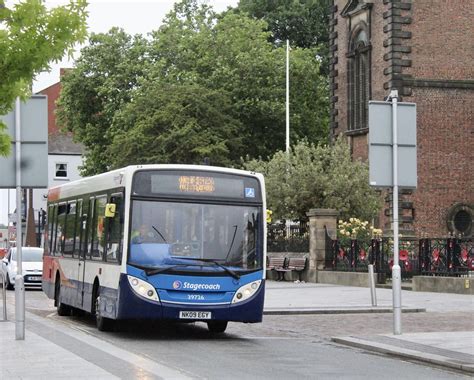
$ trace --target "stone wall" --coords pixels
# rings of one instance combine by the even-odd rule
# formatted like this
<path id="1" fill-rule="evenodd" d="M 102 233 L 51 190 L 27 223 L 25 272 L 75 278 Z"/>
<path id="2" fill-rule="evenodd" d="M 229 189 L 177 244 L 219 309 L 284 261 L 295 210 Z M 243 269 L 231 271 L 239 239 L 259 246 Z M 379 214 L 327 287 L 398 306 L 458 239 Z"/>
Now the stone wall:
<path id="1" fill-rule="evenodd" d="M 327 271 L 319 271 L 318 274 L 318 283 L 332 284 L 348 286 L 366 287 L 370 286 L 368 273 L 349 272 Z M 376 274 L 374 274 L 374 283 L 378 282 L 377 281 Z"/>
<path id="2" fill-rule="evenodd" d="M 453 277 L 425 276 L 415 276 L 413 279 L 413 291 L 430 292 L 448 293 L 465 294 L 474 295 L 474 277 L 468 277 L 463 278 Z"/>

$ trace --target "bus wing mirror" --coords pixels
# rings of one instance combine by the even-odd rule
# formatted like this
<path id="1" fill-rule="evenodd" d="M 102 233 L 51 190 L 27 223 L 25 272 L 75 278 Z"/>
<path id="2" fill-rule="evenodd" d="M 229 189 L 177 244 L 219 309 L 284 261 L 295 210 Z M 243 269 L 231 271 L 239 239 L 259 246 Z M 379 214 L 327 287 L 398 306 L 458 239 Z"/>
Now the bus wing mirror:
<path id="1" fill-rule="evenodd" d="M 115 216 L 116 208 L 116 204 L 112 203 L 107 203 L 105 209 L 105 217 L 112 218 Z"/>

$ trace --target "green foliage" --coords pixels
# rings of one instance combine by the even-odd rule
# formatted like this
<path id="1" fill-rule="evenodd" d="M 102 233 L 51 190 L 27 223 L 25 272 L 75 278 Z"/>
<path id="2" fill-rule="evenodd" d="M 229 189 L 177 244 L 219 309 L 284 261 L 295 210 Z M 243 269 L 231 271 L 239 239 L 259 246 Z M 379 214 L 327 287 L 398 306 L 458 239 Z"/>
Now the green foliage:
<path id="1" fill-rule="evenodd" d="M 306 219 L 306 213 L 312 208 L 332 208 L 338 210 L 341 218 L 357 217 L 368 220 L 375 216 L 380 206 L 380 200 L 378 196 L 368 183 L 368 165 L 359 161 L 352 161 L 348 145 L 341 136 L 332 146 L 311 144 L 305 141 L 301 141 L 292 148 L 290 154 L 280 151 L 267 161 L 260 160 L 251 160 L 244 162 L 244 167 L 248 170 L 253 170 L 264 173 L 266 180 L 266 186 L 268 201 L 268 206 L 274 213 L 275 218 Z"/>
<path id="2" fill-rule="evenodd" d="M 226 93 L 208 89 L 195 84 L 170 85 L 157 82 L 144 87 L 117 117 L 116 121 L 124 129 L 116 133 L 108 150 L 110 156 L 115 157 L 113 166 L 118 167 L 131 164 L 159 163 L 168 163 L 201 164 L 205 158 L 209 158 L 211 163 L 215 165 L 227 166 L 239 158 L 234 153 L 240 151 L 240 140 L 238 136 L 238 131 L 241 126 L 240 122 L 228 115 L 231 105 L 230 99 Z"/>
<path id="3" fill-rule="evenodd" d="M 243 141 L 243 149 L 239 154 L 253 157 L 266 156 L 284 147 L 285 135 L 285 67 L 286 53 L 284 48 L 276 48 L 268 42 L 269 35 L 266 22 L 248 18 L 244 15 L 230 12 L 218 17 L 205 5 L 198 7 L 194 1 L 184 1 L 176 5 L 175 10 L 168 16 L 160 30 L 153 35 L 151 56 L 156 57 L 157 67 L 152 77 L 159 80 L 196 82 L 205 87 L 228 93 L 232 101 L 231 115 L 243 124 L 239 134 Z M 292 53 L 290 61 L 291 84 L 290 95 L 291 127 L 292 139 L 307 137 L 311 142 L 324 141 L 328 135 L 328 88 L 326 79 L 319 74 L 319 62 L 313 51 L 296 48 Z"/>
<path id="4" fill-rule="evenodd" d="M 47 70 L 51 61 L 58 61 L 66 54 L 72 55 L 74 43 L 83 41 L 86 35 L 86 0 L 71 0 L 68 5 L 62 5 L 48 11 L 42 1 L 36 0 L 26 0 L 7 8 L 4 0 L 0 0 L 0 22 L 2 26 L 0 30 L 0 73 L 2 73 L 0 81 L 0 115 L 8 113 L 17 97 L 25 98 L 29 93 L 33 78 L 42 71 Z M 0 155 L 8 156 L 10 149 L 9 137 L 2 133 L 5 126 L 0 122 Z"/>
<path id="5" fill-rule="evenodd" d="M 265 21 L 268 25 L 268 29 L 271 33 L 270 37 L 270 41 L 280 47 L 288 38 L 292 45 L 302 48 L 310 48 L 314 50 L 323 61 L 324 72 L 327 72 L 329 53 L 329 28 L 328 19 L 331 0 L 240 0 L 237 10 L 242 12 L 246 12 L 251 16 Z"/>
<path id="6" fill-rule="evenodd" d="M 64 128 L 74 133 L 74 138 L 84 144 L 87 149 L 86 161 L 83 170 L 83 175 L 91 175 L 109 170 L 113 165 L 113 158 L 107 154 L 107 148 L 118 128 L 114 128 L 114 115 L 130 102 L 133 90 L 137 88 L 146 68 L 145 54 L 148 42 L 140 36 L 131 37 L 122 30 L 114 27 L 106 34 L 92 34 L 89 40 L 89 45 L 81 50 L 81 56 L 76 63 L 76 68 L 62 78 L 62 89 L 57 112 L 58 123 Z"/>
<path id="7" fill-rule="evenodd" d="M 139 36 L 131 37 L 116 28 L 105 34 L 92 35 L 90 46 L 84 49 L 75 70 L 65 78 L 60 101 L 59 121 L 87 147 L 86 160 L 83 174 L 99 173 L 114 167 L 135 163 L 162 163 L 167 162 L 198 163 L 208 156 L 212 164 L 230 166 L 239 164 L 241 156 L 257 157 L 270 155 L 285 146 L 285 49 L 276 47 L 268 42 L 269 34 L 266 22 L 231 12 L 220 15 L 215 14 L 211 8 L 194 0 L 184 0 L 174 5 L 174 10 L 168 14 L 161 27 L 146 39 Z M 291 139 L 295 141 L 304 137 L 313 142 L 326 141 L 328 134 L 328 91 L 327 80 L 319 74 L 319 60 L 312 50 L 295 48 L 290 59 L 291 85 L 290 109 L 291 115 Z"/>
<path id="8" fill-rule="evenodd" d="M 265 20 L 268 24 L 271 34 L 271 38 L 274 43 L 283 43 L 287 38 L 298 46 L 304 48 L 311 48 L 328 42 L 328 26 L 327 17 L 330 4 L 329 0 L 240 0 L 238 9 L 249 14 L 254 17 Z"/>

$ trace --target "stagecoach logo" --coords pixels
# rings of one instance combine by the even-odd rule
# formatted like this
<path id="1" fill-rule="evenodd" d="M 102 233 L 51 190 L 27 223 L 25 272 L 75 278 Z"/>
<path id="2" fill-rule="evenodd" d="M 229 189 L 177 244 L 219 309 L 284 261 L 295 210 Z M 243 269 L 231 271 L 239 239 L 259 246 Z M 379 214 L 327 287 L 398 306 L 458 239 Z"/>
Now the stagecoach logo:
<path id="1" fill-rule="evenodd" d="M 191 283 L 187 282 L 181 283 L 181 281 L 177 280 L 173 282 L 173 289 L 187 289 L 196 291 L 197 290 L 220 290 L 220 284 L 203 284 Z"/>

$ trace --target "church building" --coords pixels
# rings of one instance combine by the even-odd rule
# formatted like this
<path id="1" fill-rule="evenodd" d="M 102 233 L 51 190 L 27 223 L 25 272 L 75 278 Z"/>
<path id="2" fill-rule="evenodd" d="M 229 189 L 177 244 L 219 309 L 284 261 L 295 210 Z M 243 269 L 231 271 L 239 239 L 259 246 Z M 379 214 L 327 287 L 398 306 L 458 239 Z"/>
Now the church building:
<path id="1" fill-rule="evenodd" d="M 344 136 L 349 140 L 354 159 L 368 160 L 369 127 L 368 122 L 368 100 L 383 101 L 392 90 L 398 90 L 399 101 L 417 103 L 417 160 L 418 182 L 415 190 L 404 189 L 400 191 L 399 207 L 400 231 L 403 235 L 418 237 L 474 236 L 474 7 L 473 0 L 333 0 L 330 19 L 331 81 L 331 132 L 333 137 Z M 391 229 L 390 221 L 392 195 L 390 191 L 384 191 L 385 203 L 378 224 L 386 231 Z"/>

